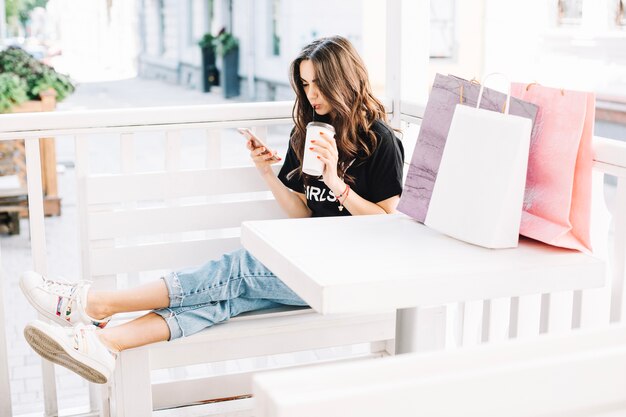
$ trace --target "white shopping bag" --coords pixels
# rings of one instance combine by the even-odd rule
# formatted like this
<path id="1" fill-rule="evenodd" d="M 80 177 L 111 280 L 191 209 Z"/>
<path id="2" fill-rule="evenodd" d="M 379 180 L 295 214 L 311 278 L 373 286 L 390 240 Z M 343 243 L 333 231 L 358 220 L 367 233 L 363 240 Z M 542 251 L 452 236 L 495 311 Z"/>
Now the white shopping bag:
<path id="1" fill-rule="evenodd" d="M 530 119 L 509 114 L 510 90 L 507 98 L 505 114 L 478 108 L 483 95 L 483 85 L 481 87 L 476 108 L 460 104 L 456 105 L 425 222 L 427 226 L 460 240 L 488 248 L 510 248 L 518 245 L 532 124 Z"/>

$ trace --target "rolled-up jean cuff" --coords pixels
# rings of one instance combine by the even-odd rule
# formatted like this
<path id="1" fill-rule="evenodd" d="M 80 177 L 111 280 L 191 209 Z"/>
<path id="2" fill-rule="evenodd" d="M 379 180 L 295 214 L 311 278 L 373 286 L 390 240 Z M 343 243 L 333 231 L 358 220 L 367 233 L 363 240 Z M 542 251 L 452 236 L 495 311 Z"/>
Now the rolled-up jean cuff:
<path id="1" fill-rule="evenodd" d="M 161 278 L 164 282 L 167 288 L 170 302 L 170 307 L 176 307 L 181 305 L 183 300 L 182 289 L 178 277 L 175 272 L 171 272 Z M 165 321 L 170 331 L 170 336 L 169 340 L 173 340 L 185 336 L 179 324 L 176 316 L 170 308 L 164 308 L 162 309 L 154 310 L 153 312 L 161 316 Z"/>
<path id="2" fill-rule="evenodd" d="M 179 324 L 176 316 L 170 308 L 163 308 L 165 309 L 153 310 L 154 313 L 162 317 L 166 323 L 169 329 L 170 333 L 169 341 L 180 338 L 184 336 L 184 334 Z"/>
<path id="3" fill-rule="evenodd" d="M 180 307 L 184 298 L 182 292 L 182 288 L 180 284 L 179 278 L 175 272 L 171 272 L 161 278 L 164 281 L 168 291 L 168 295 L 170 302 L 170 307 Z"/>

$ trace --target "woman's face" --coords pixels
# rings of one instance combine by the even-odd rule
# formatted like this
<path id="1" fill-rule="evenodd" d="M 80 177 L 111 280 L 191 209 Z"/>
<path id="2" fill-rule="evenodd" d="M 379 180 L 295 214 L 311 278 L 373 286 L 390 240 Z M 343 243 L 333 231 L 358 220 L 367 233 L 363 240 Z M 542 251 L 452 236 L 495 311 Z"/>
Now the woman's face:
<path id="1" fill-rule="evenodd" d="M 310 104 L 318 115 L 325 115 L 330 113 L 332 109 L 328 102 L 323 97 L 318 87 L 315 70 L 313 64 L 310 60 L 303 60 L 300 64 L 300 75 L 302 86 Z"/>

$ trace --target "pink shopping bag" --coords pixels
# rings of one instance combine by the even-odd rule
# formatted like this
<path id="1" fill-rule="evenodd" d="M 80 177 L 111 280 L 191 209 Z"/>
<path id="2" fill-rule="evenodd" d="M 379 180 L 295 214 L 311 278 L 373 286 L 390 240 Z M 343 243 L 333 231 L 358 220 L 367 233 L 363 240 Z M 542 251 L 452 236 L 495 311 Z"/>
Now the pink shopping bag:
<path id="1" fill-rule="evenodd" d="M 595 112 L 595 94 L 551 88 L 535 84 L 513 83 L 512 88 L 512 95 L 521 99 L 538 105 L 539 109 L 536 120 L 537 132 L 531 143 L 520 234 L 556 246 L 590 252 L 591 181 L 593 160 L 592 141 Z"/>

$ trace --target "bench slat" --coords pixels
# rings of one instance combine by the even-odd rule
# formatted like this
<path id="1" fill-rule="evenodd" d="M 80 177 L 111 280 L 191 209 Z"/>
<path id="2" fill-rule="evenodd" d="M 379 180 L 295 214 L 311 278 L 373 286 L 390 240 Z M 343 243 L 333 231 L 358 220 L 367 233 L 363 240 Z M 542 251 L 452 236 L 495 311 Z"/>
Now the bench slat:
<path id="1" fill-rule="evenodd" d="M 119 248 L 92 248 L 90 253 L 91 259 L 91 273 L 93 277 L 122 273 L 129 273 L 165 269 L 177 269 L 202 264 L 211 259 L 216 259 L 225 253 L 235 250 L 241 247 L 239 236 L 230 236 L 221 238 L 171 243 L 152 244 Z"/>
<path id="2" fill-rule="evenodd" d="M 284 218 L 285 215 L 274 198 L 268 196 L 263 200 L 255 199 L 255 200 L 220 203 L 200 204 L 187 206 L 150 208 L 89 213 L 89 233 L 92 240 L 152 235 L 162 233 L 176 233 L 223 228 L 239 227 L 242 221 L 250 220 L 273 219 Z"/>
<path id="3" fill-rule="evenodd" d="M 236 167 L 234 168 L 221 168 L 201 170 L 188 170 L 176 172 L 159 172 L 109 175 L 95 175 L 87 179 L 87 205 L 152 200 L 164 200 L 180 198 L 266 191 L 267 186 L 254 167 Z M 272 166 L 276 173 L 280 170 L 280 166 Z"/>
<path id="4" fill-rule="evenodd" d="M 252 377 L 258 370 L 228 374 L 158 383 L 152 385 L 153 409 L 157 410 L 168 409 L 201 402 L 209 398 L 216 399 L 239 397 L 252 394 Z M 381 353 L 368 353 L 328 360 L 318 360 L 307 364 L 281 365 L 280 369 L 291 369 L 330 363 L 345 363 L 360 360 L 381 358 Z M 276 368 L 262 368 L 263 372 Z M 174 390 L 177 394 L 174 398 L 171 394 Z"/>
<path id="5" fill-rule="evenodd" d="M 151 370 L 161 369 L 189 365 L 216 358 L 220 361 L 325 348 L 329 347 L 363 343 L 393 339 L 395 335 L 395 312 L 383 312 L 358 314 L 322 315 L 306 309 L 278 316 L 263 317 L 262 312 L 253 317 L 242 320 L 234 319 L 207 329 L 191 337 L 179 339 L 172 342 L 162 342 L 142 347 L 138 349 L 150 352 Z"/>

